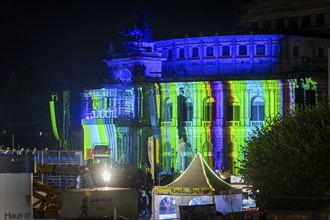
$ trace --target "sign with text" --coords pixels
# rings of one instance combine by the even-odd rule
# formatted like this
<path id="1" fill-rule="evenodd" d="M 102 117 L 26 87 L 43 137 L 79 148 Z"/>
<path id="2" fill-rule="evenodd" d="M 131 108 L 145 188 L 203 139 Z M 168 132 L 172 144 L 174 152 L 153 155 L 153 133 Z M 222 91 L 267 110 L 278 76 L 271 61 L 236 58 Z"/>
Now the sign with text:
<path id="1" fill-rule="evenodd" d="M 82 218 L 106 218 L 119 216 L 123 216 L 129 219 L 135 218 L 138 214 L 138 193 L 135 189 L 117 188 L 108 187 L 102 188 L 89 189 L 71 190 L 64 191 L 62 195 L 62 207 L 59 211 L 60 218 L 69 218 L 73 219 Z"/>
<path id="2" fill-rule="evenodd" d="M 176 187 L 161 187 L 157 186 L 156 188 L 155 186 L 156 194 L 159 195 L 212 195 L 213 191 L 212 189 L 208 188 L 194 188 Z"/>
<path id="3" fill-rule="evenodd" d="M 12 220 L 16 219 L 25 220 L 31 220 L 33 217 L 31 197 L 32 189 L 32 173 L 1 173 L 0 176 L 0 220 Z"/>

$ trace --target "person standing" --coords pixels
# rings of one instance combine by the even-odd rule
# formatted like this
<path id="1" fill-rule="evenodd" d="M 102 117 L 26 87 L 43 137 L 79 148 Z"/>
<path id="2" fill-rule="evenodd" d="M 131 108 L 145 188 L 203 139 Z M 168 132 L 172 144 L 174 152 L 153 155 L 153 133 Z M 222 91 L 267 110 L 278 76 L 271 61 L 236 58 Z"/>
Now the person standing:
<path id="1" fill-rule="evenodd" d="M 149 209 L 148 211 L 149 201 L 148 194 L 146 192 L 143 185 L 142 187 L 141 185 L 140 191 L 139 189 L 140 193 L 140 208 L 141 206 L 140 212 L 140 216 L 144 216 L 149 217 Z"/>

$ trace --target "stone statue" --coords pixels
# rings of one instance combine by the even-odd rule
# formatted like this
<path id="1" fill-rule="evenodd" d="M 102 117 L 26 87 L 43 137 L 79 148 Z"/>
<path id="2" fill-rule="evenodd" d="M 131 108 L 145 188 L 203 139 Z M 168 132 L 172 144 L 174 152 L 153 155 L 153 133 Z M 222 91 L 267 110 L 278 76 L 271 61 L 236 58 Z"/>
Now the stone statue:
<path id="1" fill-rule="evenodd" d="M 127 28 L 119 33 L 130 40 L 138 42 L 152 42 L 151 35 L 152 37 L 152 32 L 148 21 L 149 13 L 144 12 L 139 16 L 135 13 L 134 17 L 135 23 L 134 27 L 131 29 L 132 28 Z"/>

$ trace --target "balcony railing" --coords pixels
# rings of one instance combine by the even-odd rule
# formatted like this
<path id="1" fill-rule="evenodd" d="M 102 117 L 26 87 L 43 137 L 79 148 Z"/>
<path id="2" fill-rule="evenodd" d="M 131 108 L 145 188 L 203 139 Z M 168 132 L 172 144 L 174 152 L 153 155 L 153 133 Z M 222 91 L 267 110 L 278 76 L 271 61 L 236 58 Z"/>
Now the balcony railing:
<path id="1" fill-rule="evenodd" d="M 240 126 L 240 121 L 227 121 L 225 122 L 226 126 Z"/>
<path id="2" fill-rule="evenodd" d="M 261 127 L 263 125 L 264 121 L 250 121 L 250 126 L 257 127 Z"/>
<path id="3" fill-rule="evenodd" d="M 212 121 L 203 121 L 202 124 L 202 126 L 206 127 L 210 127 L 214 125 L 214 122 Z"/>
<path id="4" fill-rule="evenodd" d="M 164 127 L 172 125 L 171 124 L 171 122 L 161 122 L 161 126 Z"/>
<path id="5" fill-rule="evenodd" d="M 178 125 L 185 127 L 192 127 L 192 121 L 183 121 L 185 122 L 180 122 L 180 124 Z"/>

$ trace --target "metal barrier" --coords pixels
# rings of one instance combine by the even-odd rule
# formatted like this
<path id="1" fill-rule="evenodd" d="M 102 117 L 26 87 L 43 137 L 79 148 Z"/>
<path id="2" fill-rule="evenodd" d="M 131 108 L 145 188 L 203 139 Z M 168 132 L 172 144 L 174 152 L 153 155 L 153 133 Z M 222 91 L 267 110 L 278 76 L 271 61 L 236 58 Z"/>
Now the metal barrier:
<path id="1" fill-rule="evenodd" d="M 69 169 L 73 167 L 80 166 L 84 165 L 83 155 L 83 151 L 66 151 L 58 150 L 60 151 L 52 150 L 45 150 L 41 151 L 35 151 L 34 155 L 35 157 L 35 163 L 38 165 L 55 165 L 65 167 Z M 57 172 L 49 173 L 44 173 L 40 172 L 35 174 L 35 178 L 39 180 L 50 187 L 57 189 L 65 189 L 80 188 L 84 188 L 85 184 L 82 177 L 81 179 L 79 175 L 70 172 L 66 173 L 55 173 Z"/>

